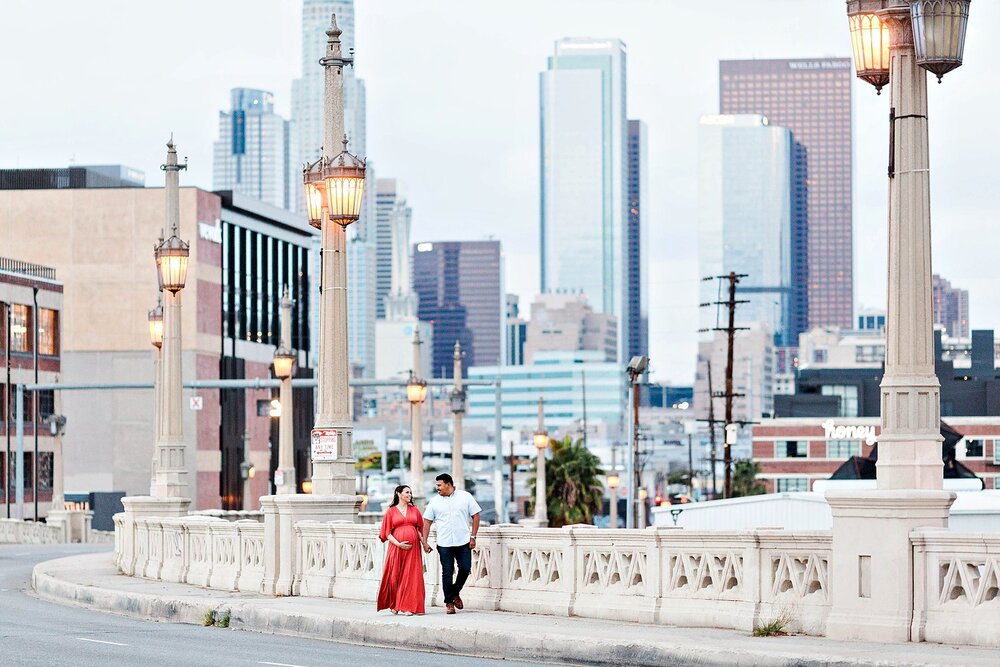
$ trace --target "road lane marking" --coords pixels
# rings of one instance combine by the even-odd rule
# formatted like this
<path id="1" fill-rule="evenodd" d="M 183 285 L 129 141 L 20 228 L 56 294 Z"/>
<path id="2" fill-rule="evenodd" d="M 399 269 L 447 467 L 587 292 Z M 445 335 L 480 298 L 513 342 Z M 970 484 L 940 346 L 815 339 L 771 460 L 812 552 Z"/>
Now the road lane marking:
<path id="1" fill-rule="evenodd" d="M 277 667 L 305 667 L 301 665 L 296 665 L 285 663 L 269 662 L 261 661 L 256 664 L 269 665 Z"/>
<path id="2" fill-rule="evenodd" d="M 75 638 L 80 641 L 110 645 L 126 647 L 129 645 L 127 644 L 100 640 L 84 638 Z"/>

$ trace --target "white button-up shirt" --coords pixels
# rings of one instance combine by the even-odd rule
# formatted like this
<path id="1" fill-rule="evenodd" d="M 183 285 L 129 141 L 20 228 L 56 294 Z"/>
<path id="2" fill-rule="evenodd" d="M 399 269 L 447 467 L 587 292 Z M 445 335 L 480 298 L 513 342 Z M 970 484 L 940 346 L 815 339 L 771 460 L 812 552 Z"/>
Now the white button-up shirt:
<path id="1" fill-rule="evenodd" d="M 436 528 L 436 545 L 446 547 L 461 546 L 469 543 L 471 538 L 471 529 L 470 525 L 472 516 L 481 513 L 481 508 L 471 494 L 463 490 L 455 489 L 453 493 L 448 496 L 436 495 L 428 502 L 423 515 L 426 520 L 433 521 Z"/>

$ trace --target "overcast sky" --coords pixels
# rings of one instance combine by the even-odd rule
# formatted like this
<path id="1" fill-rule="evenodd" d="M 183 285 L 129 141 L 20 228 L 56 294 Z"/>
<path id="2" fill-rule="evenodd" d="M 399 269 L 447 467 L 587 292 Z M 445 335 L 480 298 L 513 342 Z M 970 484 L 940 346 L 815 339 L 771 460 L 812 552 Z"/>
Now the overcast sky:
<path id="1" fill-rule="evenodd" d="M 414 210 L 413 241 L 500 238 L 507 256 L 507 287 L 527 303 L 538 289 L 539 161 L 538 76 L 558 37 L 620 37 L 628 46 L 628 115 L 648 123 L 650 168 L 650 352 L 655 379 L 684 385 L 694 381 L 697 313 L 696 210 L 697 123 L 700 115 L 718 112 L 718 59 L 849 56 L 850 42 L 843 0 L 717 0 L 709 2 L 662 0 L 356 0 L 357 72 L 368 84 L 368 153 L 381 175 L 400 178 Z M 161 185 L 165 141 L 171 131 L 191 166 L 181 183 L 209 189 L 218 110 L 227 108 L 230 88 L 241 86 L 273 90 L 279 112 L 289 115 L 291 81 L 300 75 L 300 0 L 174 0 L 154 3 L 131 0 L 1 0 L 0 11 L 0 167 L 122 163 L 145 171 L 148 185 Z M 969 292 L 973 328 L 1000 327 L 1000 292 L 992 271 L 997 255 L 997 210 L 1000 89 L 991 57 L 1000 41 L 1000 10 L 995 2 L 972 2 L 964 66 L 929 87 L 935 270 Z M 855 172 L 856 306 L 882 306 L 885 302 L 887 98 L 857 79 L 854 86 Z"/>

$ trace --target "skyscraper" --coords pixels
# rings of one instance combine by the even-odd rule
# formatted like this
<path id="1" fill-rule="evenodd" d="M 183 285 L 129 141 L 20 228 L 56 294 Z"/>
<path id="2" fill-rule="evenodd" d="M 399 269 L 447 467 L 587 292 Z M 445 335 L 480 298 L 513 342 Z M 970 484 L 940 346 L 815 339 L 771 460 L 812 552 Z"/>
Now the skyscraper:
<path id="1" fill-rule="evenodd" d="M 267 91 L 235 87 L 231 92 L 231 102 L 229 111 L 219 111 L 219 139 L 214 142 L 213 175 L 213 190 L 218 191 L 234 191 L 286 210 L 297 210 L 301 184 L 301 168 L 298 157 L 298 146 L 292 124 L 274 112 L 273 94 Z"/>
<path id="2" fill-rule="evenodd" d="M 388 318 L 394 305 L 396 315 L 416 316 L 416 301 L 412 294 L 412 278 L 410 233 L 412 221 L 412 211 L 403 195 L 401 184 L 394 178 L 378 178 L 376 184 L 375 244 L 376 250 L 376 312 L 378 320 Z"/>
<path id="3" fill-rule="evenodd" d="M 568 38 L 557 41 L 546 71 L 540 73 L 541 119 L 541 293 L 558 290 L 584 292 L 595 311 L 616 316 L 618 323 L 618 358 L 625 357 L 627 334 L 627 252 L 625 232 L 627 156 L 626 77 L 626 47 L 619 39 Z"/>
<path id="4" fill-rule="evenodd" d="M 773 125 L 788 128 L 793 135 L 792 246 L 792 285 L 799 289 L 793 290 L 792 317 L 793 333 L 816 326 L 851 328 L 853 321 L 852 165 L 851 62 L 849 58 L 720 61 L 720 114 L 761 114 Z"/>
<path id="5" fill-rule="evenodd" d="M 648 243 L 648 160 L 646 123 L 639 120 L 628 120 L 627 194 L 628 204 L 626 235 L 627 285 L 626 313 L 628 338 L 625 357 L 648 356 Z"/>
<path id="6" fill-rule="evenodd" d="M 762 115 L 702 116 L 699 128 L 698 228 L 699 232 L 699 272 L 704 277 L 732 273 L 747 274 L 740 282 L 739 297 L 748 301 L 736 307 L 736 320 L 741 323 L 760 322 L 784 345 L 794 345 L 797 338 L 791 337 L 789 297 L 792 280 L 790 255 L 792 140 L 788 129 L 769 125 Z M 715 281 L 701 283 L 701 303 L 719 301 Z M 702 308 L 700 328 L 710 329 L 721 325 L 716 320 L 716 309 Z"/>
<path id="7" fill-rule="evenodd" d="M 933 292 L 933 306 L 934 324 L 944 326 L 948 336 L 955 338 L 970 338 L 969 315 L 969 294 L 967 290 L 952 287 L 951 282 L 934 273 L 932 278 Z"/>
<path id="8" fill-rule="evenodd" d="M 416 243 L 413 258 L 413 286 L 419 298 L 419 320 L 432 322 L 434 328 L 432 377 L 452 378 L 452 359 L 455 341 L 459 341 L 465 354 L 466 367 L 498 364 L 503 356 L 501 341 L 506 302 L 502 276 L 502 257 L 499 241 L 461 241 L 459 242 Z"/>

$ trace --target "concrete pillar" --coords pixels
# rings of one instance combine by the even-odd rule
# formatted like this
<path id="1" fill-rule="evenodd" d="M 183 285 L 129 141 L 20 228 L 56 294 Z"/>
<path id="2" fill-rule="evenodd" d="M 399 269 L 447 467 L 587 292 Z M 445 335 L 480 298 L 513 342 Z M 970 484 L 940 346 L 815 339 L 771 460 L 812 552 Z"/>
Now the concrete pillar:
<path id="1" fill-rule="evenodd" d="M 913 601 L 913 569 L 910 530 L 925 527 L 946 527 L 955 494 L 943 491 L 939 383 L 934 373 L 926 72 L 916 64 L 908 3 L 901 3 L 879 13 L 890 30 L 890 75 L 893 142 L 889 186 L 888 310 L 885 372 L 881 386 L 881 424 L 876 491 L 827 492 L 833 518 L 833 548 L 830 572 L 832 606 L 826 635 L 837 639 L 895 641 L 909 641 Z"/>
<path id="2" fill-rule="evenodd" d="M 411 403 L 411 448 L 410 471 L 410 487 L 413 494 L 414 504 L 421 505 L 425 497 L 422 455 L 422 418 L 421 403 Z M 419 326 L 415 326 L 412 345 L 413 353 L 413 375 L 418 379 L 422 378 L 420 346 L 422 342 L 419 335 Z"/>

